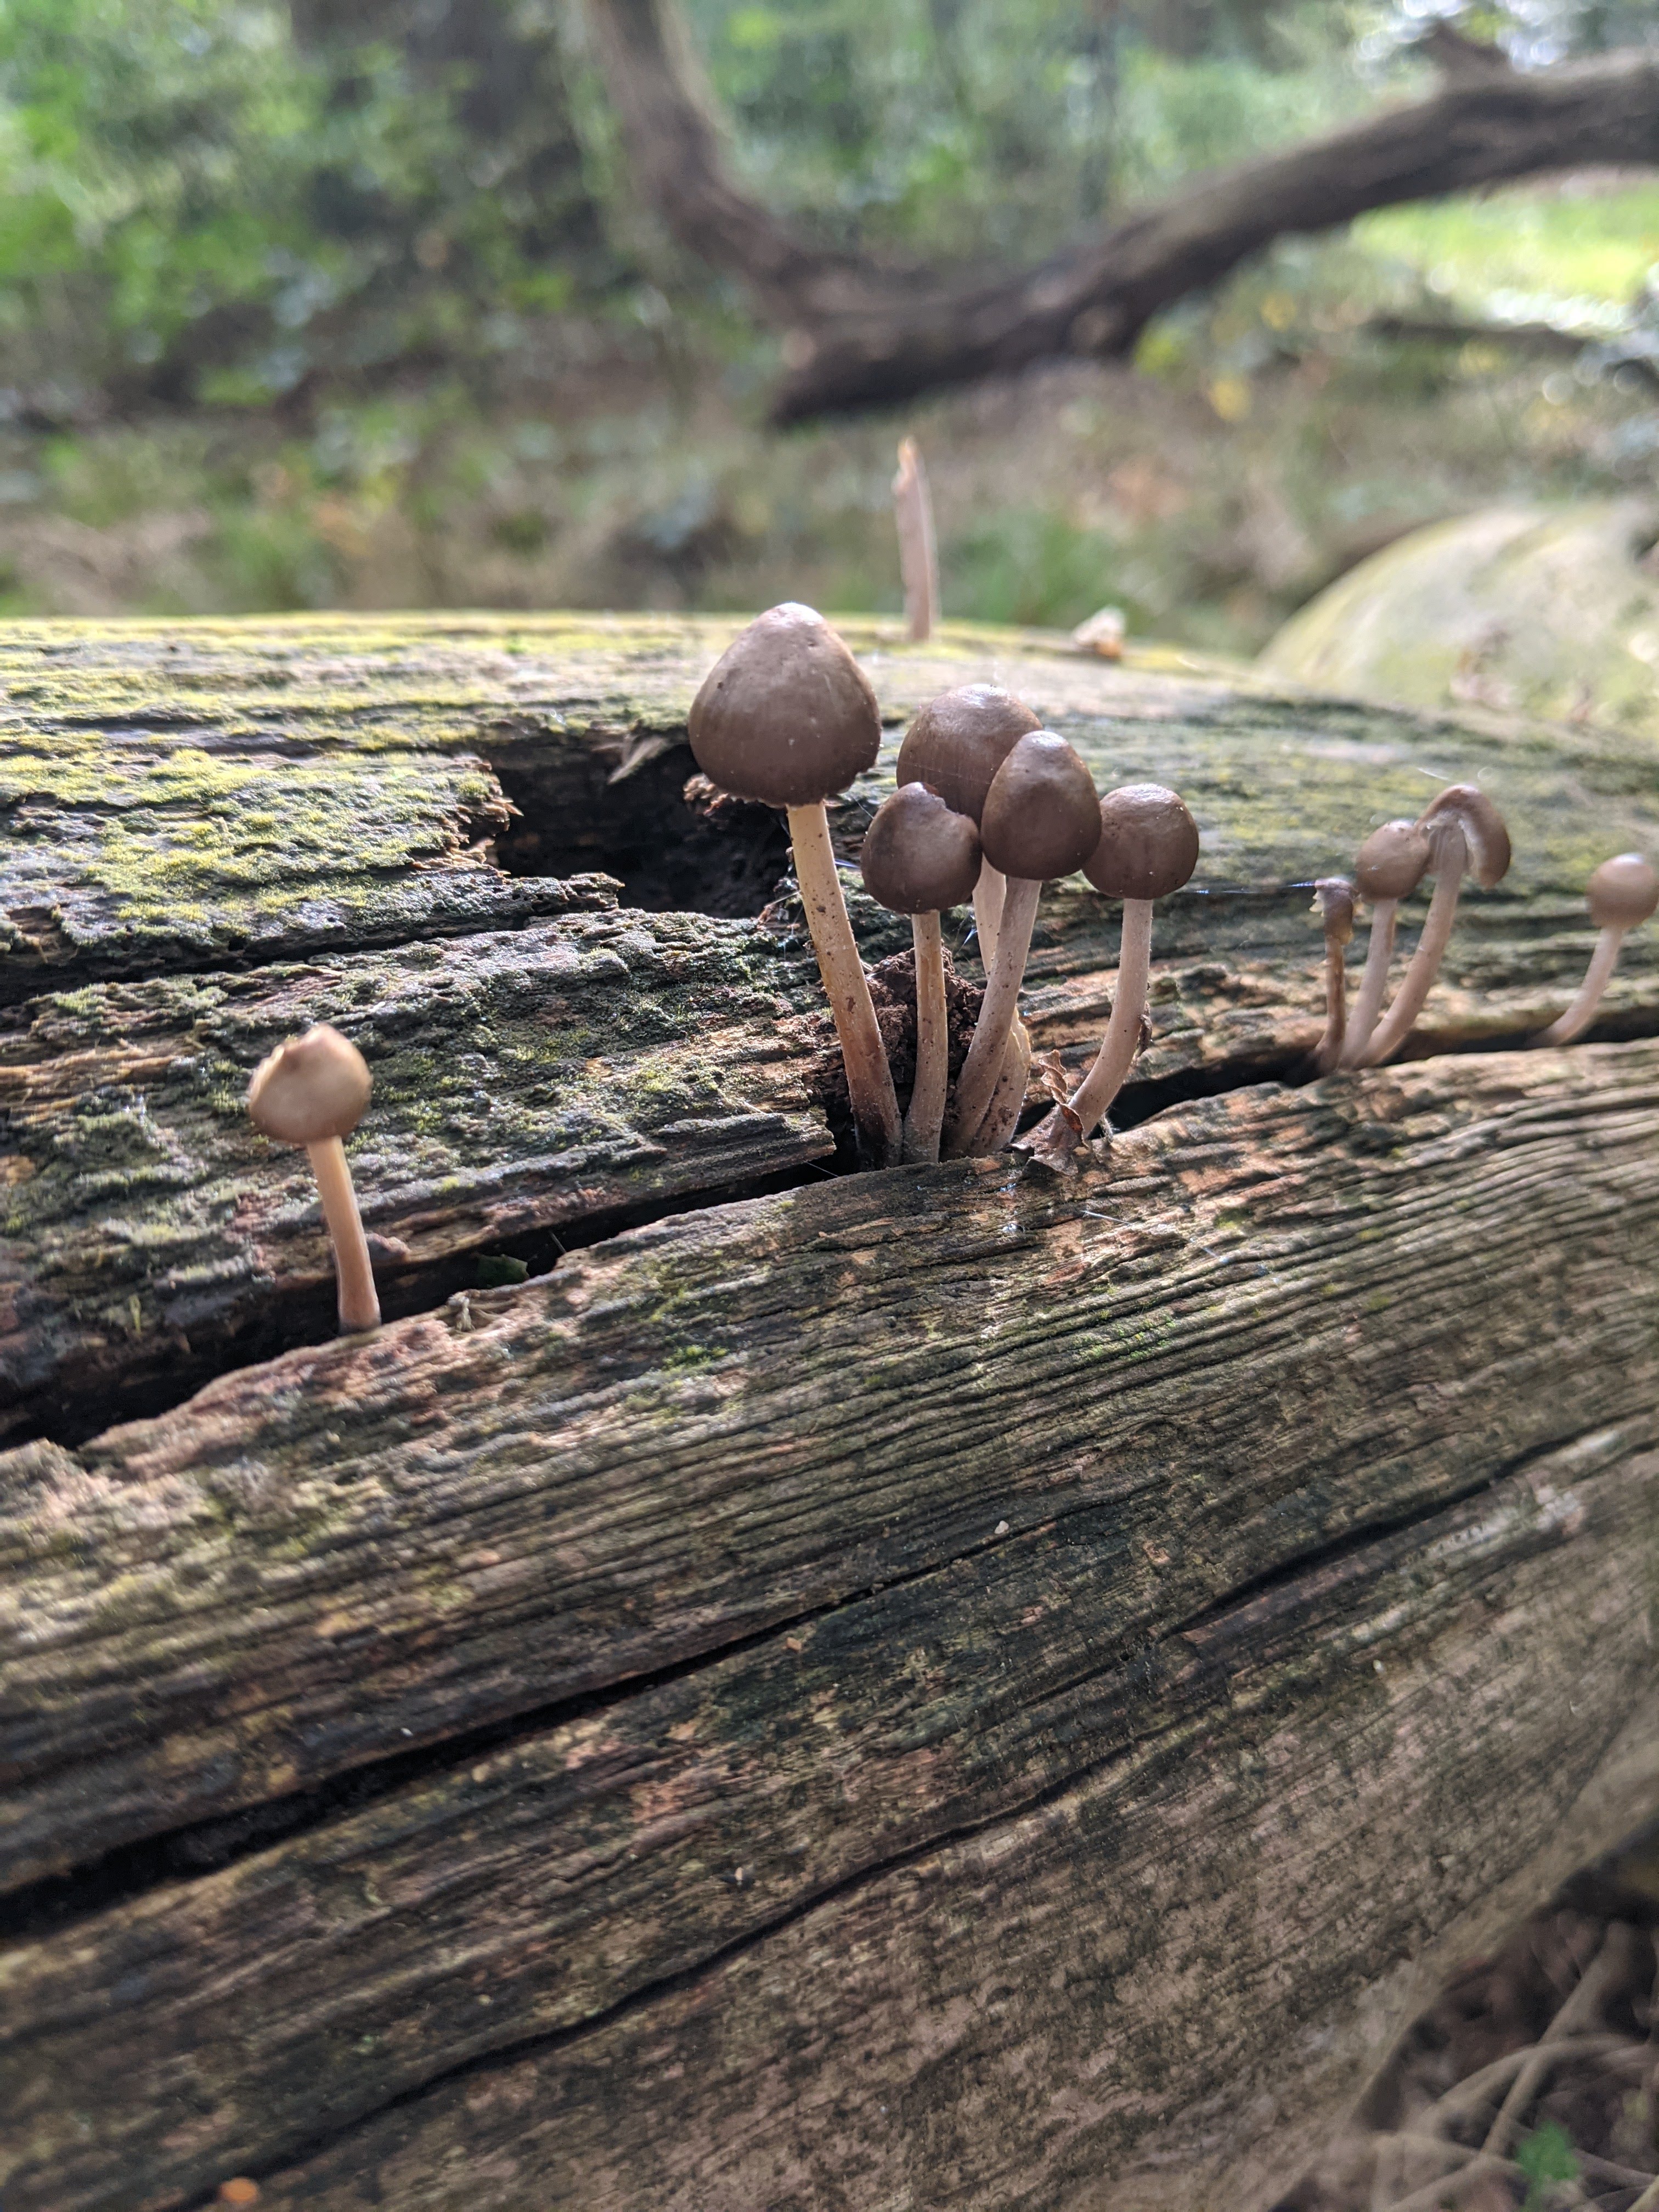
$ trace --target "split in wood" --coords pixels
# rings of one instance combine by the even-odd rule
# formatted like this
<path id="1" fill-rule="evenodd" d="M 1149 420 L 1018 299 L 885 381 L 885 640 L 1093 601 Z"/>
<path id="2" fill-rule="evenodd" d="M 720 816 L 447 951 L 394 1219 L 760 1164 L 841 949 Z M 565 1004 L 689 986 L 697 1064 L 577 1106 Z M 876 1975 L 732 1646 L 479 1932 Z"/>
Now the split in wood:
<path id="1" fill-rule="evenodd" d="M 1601 933 L 1580 991 L 1563 1015 L 1529 1040 L 1534 1045 L 1554 1047 L 1571 1042 L 1589 1027 L 1615 967 L 1626 933 L 1659 911 L 1659 875 L 1644 856 L 1631 852 L 1603 862 L 1589 878 L 1586 894 L 1591 919 Z"/>
<path id="2" fill-rule="evenodd" d="M 333 1248 L 338 1289 L 338 1316 L 342 1333 L 354 1334 L 378 1328 L 381 1316 L 370 1259 L 343 1140 L 356 1127 L 369 1103 L 373 1079 L 361 1054 L 338 1030 L 323 1024 L 281 1046 L 258 1065 L 249 1085 L 246 1109 L 258 1127 L 278 1142 L 306 1147 L 316 1177 L 323 1215 Z"/>
<path id="3" fill-rule="evenodd" d="M 824 802 L 873 765 L 879 748 L 881 723 L 875 692 L 848 648 L 814 610 L 787 602 L 760 616 L 735 640 L 704 680 L 690 710 L 689 739 L 700 769 L 722 791 L 786 810 L 802 902 L 841 1044 L 861 1158 L 872 1168 L 890 1167 L 901 1154 L 901 1125 L 892 1079 L 867 982 L 848 916 L 830 837 Z"/>

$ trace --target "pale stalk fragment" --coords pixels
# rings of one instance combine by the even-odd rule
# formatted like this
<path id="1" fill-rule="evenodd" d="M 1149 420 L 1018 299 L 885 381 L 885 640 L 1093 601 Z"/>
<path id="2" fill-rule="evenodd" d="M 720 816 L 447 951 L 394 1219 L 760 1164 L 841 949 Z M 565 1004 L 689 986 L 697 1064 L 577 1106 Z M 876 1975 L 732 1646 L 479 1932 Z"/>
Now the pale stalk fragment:
<path id="1" fill-rule="evenodd" d="M 1460 831 L 1440 840 L 1442 859 L 1425 925 L 1406 975 L 1387 1011 L 1377 1022 L 1356 1064 L 1364 1066 L 1379 1066 L 1402 1046 L 1415 1024 L 1435 980 L 1451 934 L 1468 857 L 1466 845 Z"/>
<path id="2" fill-rule="evenodd" d="M 1147 1003 L 1153 907 L 1151 900 L 1127 899 L 1123 902 L 1120 958 L 1111 1015 L 1095 1063 L 1068 1103 L 1082 1125 L 1080 1133 L 1085 1139 L 1103 1120 L 1127 1077 L 1139 1050 L 1143 1020 Z"/>
<path id="3" fill-rule="evenodd" d="M 1344 1041 L 1346 1015 L 1346 949 L 1352 938 L 1354 897 L 1353 887 L 1346 878 L 1323 878 L 1316 884 L 1315 910 L 1322 915 L 1325 942 L 1326 1019 L 1324 1032 L 1314 1054 L 1314 1070 L 1320 1075 L 1328 1074 L 1339 1063 Z"/>
<path id="4" fill-rule="evenodd" d="M 1373 901 L 1367 956 L 1353 1005 L 1346 1020 L 1345 1038 L 1337 1064 L 1348 1068 L 1362 1065 L 1366 1047 L 1376 1027 L 1386 992 L 1395 936 L 1400 901 L 1393 897 Z"/>
<path id="5" fill-rule="evenodd" d="M 902 1135 L 896 1094 L 867 981 L 851 928 L 836 865 L 823 805 L 790 805 L 787 811 L 798 885 L 843 1055 L 852 1109 L 862 1151 L 875 1167 L 889 1167 L 899 1160 Z"/>
<path id="6" fill-rule="evenodd" d="M 936 542 L 931 496 L 925 468 L 915 440 L 907 436 L 898 444 L 898 468 L 892 484 L 908 639 L 923 642 L 930 637 L 939 617 L 939 590 Z"/>
<path id="7" fill-rule="evenodd" d="M 307 1148 L 317 1182 L 322 1212 L 333 1247 L 337 1267 L 338 1319 L 342 1334 L 356 1334 L 380 1327 L 381 1314 L 371 1261 L 343 1141 L 337 1137 L 313 1141 Z"/>
<path id="8" fill-rule="evenodd" d="M 1030 1040 L 1024 1024 L 1016 1014 L 992 1099 L 978 1130 L 973 1133 L 969 1149 L 981 1157 L 1002 1149 L 1014 1133 L 1024 1101 L 1031 1060 Z M 988 976 L 995 957 L 1006 883 L 1002 872 L 983 860 L 972 898 L 981 961 Z"/>

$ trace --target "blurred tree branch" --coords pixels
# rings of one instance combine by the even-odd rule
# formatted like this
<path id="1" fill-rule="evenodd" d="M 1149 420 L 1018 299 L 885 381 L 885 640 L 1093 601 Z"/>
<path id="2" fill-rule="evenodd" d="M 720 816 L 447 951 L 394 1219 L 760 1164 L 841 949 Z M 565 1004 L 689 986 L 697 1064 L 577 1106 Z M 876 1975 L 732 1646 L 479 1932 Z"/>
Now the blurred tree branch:
<path id="1" fill-rule="evenodd" d="M 1059 355 L 1122 356 L 1156 313 L 1221 277 L 1279 235 L 1334 228 L 1370 210 L 1548 172 L 1598 164 L 1659 164 L 1659 58 L 1632 50 L 1522 73 L 1463 50 L 1436 53 L 1444 81 L 1431 97 L 1391 107 L 1323 137 L 1206 176 L 1071 249 L 1025 270 L 957 278 L 820 247 L 758 203 L 732 177 L 675 0 L 586 0 L 599 58 L 639 188 L 681 246 L 745 283 L 763 317 L 782 331 L 785 374 L 774 395 L 773 417 L 783 422 L 837 409 L 881 404 Z"/>

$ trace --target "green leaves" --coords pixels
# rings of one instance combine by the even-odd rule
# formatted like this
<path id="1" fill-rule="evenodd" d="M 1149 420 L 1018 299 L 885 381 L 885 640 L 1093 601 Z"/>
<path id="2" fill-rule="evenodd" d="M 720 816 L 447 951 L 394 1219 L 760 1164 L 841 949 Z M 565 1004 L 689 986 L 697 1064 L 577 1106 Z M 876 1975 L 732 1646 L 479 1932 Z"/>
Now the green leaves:
<path id="1" fill-rule="evenodd" d="M 1514 2153 L 1515 2162 L 1528 2178 L 1529 2185 L 1522 2212 L 1543 2212 L 1552 2192 L 1550 2184 L 1574 2180 L 1579 2176 L 1579 2162 L 1566 2130 L 1552 2121 L 1536 2129 L 1519 2143 Z"/>

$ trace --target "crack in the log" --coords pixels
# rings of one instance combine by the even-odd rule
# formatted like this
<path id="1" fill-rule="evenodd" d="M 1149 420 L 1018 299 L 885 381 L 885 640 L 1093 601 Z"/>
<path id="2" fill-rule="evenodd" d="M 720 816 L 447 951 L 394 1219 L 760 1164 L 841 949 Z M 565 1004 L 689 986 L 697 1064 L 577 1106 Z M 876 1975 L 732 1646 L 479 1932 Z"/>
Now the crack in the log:
<path id="1" fill-rule="evenodd" d="M 514 2038 L 443 2067 L 335 2125 L 246 2167 L 252 2179 L 270 2179 L 325 2154 L 392 2113 L 408 2109 L 453 2084 L 568 2049 L 708 1978 L 817 1912 L 924 1860 L 1030 1817 L 1181 1733 L 1191 1716 L 1176 1714 L 1139 1730 L 1095 1759 L 1083 1759 L 1023 1797 L 939 1829 L 805 1891 L 784 1909 L 681 1967 L 646 1982 L 603 2008 L 564 2026 Z M 1528 1453 L 1454 1494 L 1317 1547 L 1189 1616 L 1174 1621 L 1140 1649 L 1140 1664 L 1198 1632 L 1240 1619 L 1274 1589 L 1450 1516 L 1474 1499 L 1522 1474 L 1600 1443 L 1592 1465 L 1575 1470 L 1572 1480 L 1587 1480 L 1659 1442 L 1659 1416 L 1622 1427 L 1606 1425 Z M 663 1674 L 674 1680 L 774 1637 L 790 1626 L 823 1617 L 870 1597 L 868 1589 Z M 943 1563 L 872 1586 L 876 1590 L 896 1588 L 939 1571 L 950 1563 Z M 1200 1651 L 1188 1651 L 1182 1664 L 1202 1669 L 1217 1662 Z M 1061 1692 L 1105 1671 L 1103 1666 L 1054 1686 Z M 205 2212 L 214 2199 L 202 2195 L 189 2201 L 188 2212 Z M 966 1558 L 994 1547 L 986 1543 L 956 1556 Z M 1061 1514 L 1043 1525 L 1058 1526 L 1071 1516 Z"/>

